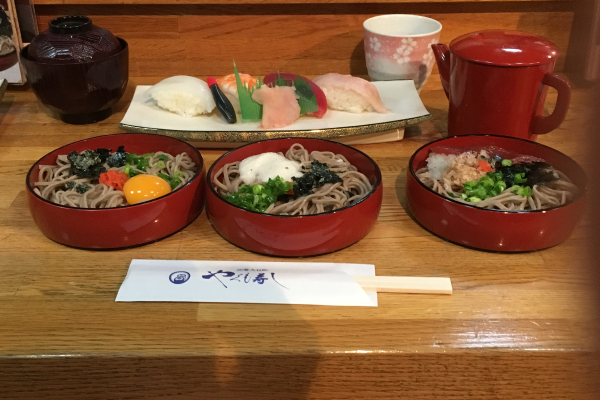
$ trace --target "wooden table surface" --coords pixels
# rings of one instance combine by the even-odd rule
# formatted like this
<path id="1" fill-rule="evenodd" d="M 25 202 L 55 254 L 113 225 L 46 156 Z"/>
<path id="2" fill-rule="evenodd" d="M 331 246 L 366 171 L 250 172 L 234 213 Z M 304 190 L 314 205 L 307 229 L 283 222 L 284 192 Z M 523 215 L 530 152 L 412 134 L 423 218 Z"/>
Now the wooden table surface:
<path id="1" fill-rule="evenodd" d="M 27 171 L 38 158 L 57 147 L 86 137 L 115 133 L 137 84 L 153 83 L 148 79 L 133 79 L 115 114 L 101 123 L 85 126 L 70 126 L 51 117 L 28 90 L 8 90 L 0 106 L 0 399 L 188 399 L 252 398 L 265 399 L 423 399 L 428 398 L 461 399 L 578 399 L 595 398 L 588 385 L 594 381 L 588 373 L 597 350 L 593 344 L 595 322 L 591 316 L 585 261 L 587 229 L 585 219 L 569 240 L 551 249 L 523 254 L 496 254 L 463 248 L 431 235 L 406 214 L 405 175 L 409 157 L 420 146 L 446 134 L 447 101 L 434 76 L 421 95 L 434 120 L 407 129 L 403 142 L 356 146 L 374 158 L 383 172 L 384 198 L 378 222 L 365 239 L 343 251 L 306 260 L 313 262 L 349 262 L 375 264 L 377 275 L 450 276 L 455 290 L 453 296 L 379 294 L 379 308 L 175 303 L 114 303 L 131 259 L 226 260 L 278 261 L 244 251 L 224 241 L 211 227 L 204 213 L 184 231 L 157 243 L 129 250 L 97 252 L 72 249 L 50 241 L 36 227 L 27 208 L 24 183 Z M 584 144 L 586 89 L 575 89 L 570 113 L 561 128 L 538 140 L 584 162 Z M 208 167 L 223 151 L 202 151 Z"/>

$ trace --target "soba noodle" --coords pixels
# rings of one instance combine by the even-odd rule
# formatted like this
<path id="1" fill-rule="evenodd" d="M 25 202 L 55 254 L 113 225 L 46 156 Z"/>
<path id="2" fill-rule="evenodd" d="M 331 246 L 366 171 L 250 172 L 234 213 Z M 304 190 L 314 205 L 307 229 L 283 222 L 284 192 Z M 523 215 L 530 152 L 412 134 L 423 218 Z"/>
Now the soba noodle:
<path id="1" fill-rule="evenodd" d="M 119 207 L 128 205 L 123 192 L 112 187 L 102 184 L 91 178 L 82 178 L 76 175 L 70 176 L 71 164 L 66 155 L 58 155 L 56 165 L 41 165 L 37 181 L 33 190 L 39 196 L 56 204 L 79 208 L 108 208 Z M 141 174 L 157 175 L 161 173 L 174 177 L 176 171 L 182 171 L 177 175 L 182 182 L 174 190 L 180 188 L 192 179 L 196 173 L 195 164 L 186 152 L 175 156 L 162 152 L 157 152 L 149 158 L 149 166 L 156 165 L 161 155 L 168 157 L 164 162 L 166 168 L 149 167 L 144 171 L 140 171 L 131 166 L 131 170 Z M 77 192 L 74 187 L 68 190 L 65 185 L 69 182 L 73 182 L 77 185 L 86 183 L 89 189 L 84 193 Z M 112 170 L 123 172 L 125 167 L 110 167 L 104 164 L 107 171 Z"/>
<path id="2" fill-rule="evenodd" d="M 287 159 L 300 162 L 304 173 L 310 171 L 312 162 L 316 161 L 326 164 L 332 172 L 336 173 L 341 178 L 342 182 L 332 184 L 328 183 L 319 188 L 313 188 L 313 194 L 285 201 L 278 201 L 270 206 L 265 212 L 269 214 L 290 215 L 309 215 L 333 211 L 347 206 L 367 196 L 372 191 L 372 186 L 367 177 L 358 171 L 343 155 L 326 152 L 314 151 L 310 153 L 299 144 L 293 144 L 284 155 Z M 244 183 L 240 176 L 239 168 L 240 162 L 235 162 L 224 165 L 214 176 L 213 183 L 215 189 L 219 195 L 224 196 L 237 192 Z"/>
<path id="3" fill-rule="evenodd" d="M 447 172 L 443 172 L 441 181 L 437 180 L 432 176 L 427 167 L 417 170 L 416 173 L 417 177 L 428 187 L 437 193 L 443 195 L 461 203 L 488 209 L 496 209 L 508 211 L 516 211 L 539 210 L 546 209 L 563 205 L 574 200 L 578 192 L 577 186 L 572 183 L 566 175 L 556 169 L 555 172 L 559 175 L 560 179 L 543 185 L 533 185 L 531 196 L 521 196 L 515 193 L 508 188 L 496 196 L 487 198 L 478 202 L 467 202 L 461 198 L 462 191 L 451 184 L 447 176 Z"/>

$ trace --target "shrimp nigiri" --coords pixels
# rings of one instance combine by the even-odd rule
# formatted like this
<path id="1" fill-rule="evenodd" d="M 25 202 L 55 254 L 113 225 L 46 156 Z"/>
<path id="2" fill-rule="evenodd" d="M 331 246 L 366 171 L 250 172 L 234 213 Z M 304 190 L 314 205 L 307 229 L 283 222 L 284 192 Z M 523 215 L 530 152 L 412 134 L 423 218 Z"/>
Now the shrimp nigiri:
<path id="1" fill-rule="evenodd" d="M 216 79 L 218 85 L 221 90 L 230 101 L 235 109 L 236 113 L 240 113 L 241 111 L 239 99 L 237 89 L 235 74 L 232 74 Z M 239 74 L 242 83 L 250 88 L 254 87 L 256 84 L 256 79 L 250 75 L 246 74 Z"/>

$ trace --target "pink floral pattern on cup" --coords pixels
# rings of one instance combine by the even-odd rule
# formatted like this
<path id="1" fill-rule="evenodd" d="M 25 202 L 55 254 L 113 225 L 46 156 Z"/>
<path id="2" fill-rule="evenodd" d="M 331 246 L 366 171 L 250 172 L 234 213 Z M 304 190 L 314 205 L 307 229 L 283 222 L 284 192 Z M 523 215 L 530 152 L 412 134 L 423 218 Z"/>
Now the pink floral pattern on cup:
<path id="1" fill-rule="evenodd" d="M 374 33 L 365 28 L 364 35 L 364 44 L 368 73 L 372 80 L 412 79 L 419 91 L 431 74 L 435 60 L 431 45 L 438 43 L 440 35 L 440 29 L 430 34 L 411 36 L 391 36 Z"/>

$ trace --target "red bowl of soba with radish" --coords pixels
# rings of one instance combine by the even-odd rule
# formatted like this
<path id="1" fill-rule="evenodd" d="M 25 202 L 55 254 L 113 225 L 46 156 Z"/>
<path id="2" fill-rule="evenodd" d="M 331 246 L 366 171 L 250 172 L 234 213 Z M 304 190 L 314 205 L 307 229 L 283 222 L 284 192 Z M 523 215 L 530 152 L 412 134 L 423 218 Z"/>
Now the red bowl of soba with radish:
<path id="1" fill-rule="evenodd" d="M 282 138 L 252 143 L 226 153 L 215 162 L 208 171 L 207 215 L 215 230 L 225 239 L 233 244 L 246 250 L 267 255 L 287 257 L 312 256 L 329 253 L 345 248 L 361 240 L 370 230 L 376 221 L 382 204 L 381 170 L 370 157 L 356 149 L 342 144 L 320 139 L 294 138 Z M 274 182 L 278 176 L 285 192 L 277 197 L 274 204 L 261 197 L 268 185 L 268 175 Z M 243 193 L 245 186 L 251 190 L 257 205 L 270 208 L 265 212 L 247 208 L 255 206 L 237 202 L 249 200 Z"/>
<path id="2" fill-rule="evenodd" d="M 174 138 L 159 135 L 127 133 L 95 137 L 72 143 L 57 149 L 38 160 L 31 168 L 27 176 L 26 183 L 29 206 L 34 221 L 44 235 L 56 242 L 78 248 L 95 250 L 128 248 L 154 242 L 177 232 L 195 220 L 203 210 L 205 199 L 205 171 L 202 156 L 192 145 Z M 122 192 L 128 189 L 123 188 L 120 195 L 115 188 L 102 187 L 97 180 L 91 179 L 87 184 L 88 191 L 81 194 L 71 193 L 78 185 L 70 189 L 61 183 L 54 189 L 46 185 L 35 185 L 46 178 L 40 176 L 40 166 L 55 166 L 60 162 L 57 157 L 68 155 L 72 152 L 82 153 L 86 150 L 109 149 L 113 155 L 121 145 L 126 154 L 140 155 L 136 160 L 149 159 L 149 165 L 144 167 L 140 164 L 132 168 L 144 168 L 149 176 L 160 170 L 172 170 L 172 176 L 180 176 L 180 183 L 175 182 L 170 190 L 156 198 L 142 200 L 138 203 L 129 204 Z M 54 179 L 73 180 L 73 172 L 67 167 L 63 174 L 56 172 Z M 108 195 L 95 195 L 92 191 L 102 188 Z M 66 197 L 65 204 L 57 204 L 52 201 L 60 201 Z M 131 191 L 139 194 L 143 188 L 135 188 Z M 44 193 L 44 188 L 50 189 L 55 193 Z M 162 165 L 152 159 L 164 160 Z M 85 203 L 85 209 L 83 196 L 88 193 Z M 127 169 L 127 164 L 120 168 Z M 157 171 L 151 172 L 152 167 Z"/>
<path id="3" fill-rule="evenodd" d="M 583 213 L 586 188 L 586 177 L 581 167 L 571 158 L 556 150 L 538 143 L 510 137 L 485 135 L 469 135 L 437 140 L 418 149 L 411 158 L 409 164 L 406 190 L 409 209 L 413 216 L 422 226 L 436 235 L 454 243 L 476 249 L 500 252 L 527 252 L 555 246 L 568 238 L 577 225 Z"/>

